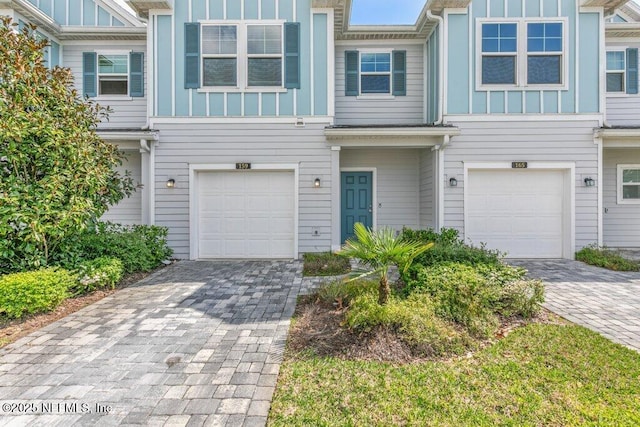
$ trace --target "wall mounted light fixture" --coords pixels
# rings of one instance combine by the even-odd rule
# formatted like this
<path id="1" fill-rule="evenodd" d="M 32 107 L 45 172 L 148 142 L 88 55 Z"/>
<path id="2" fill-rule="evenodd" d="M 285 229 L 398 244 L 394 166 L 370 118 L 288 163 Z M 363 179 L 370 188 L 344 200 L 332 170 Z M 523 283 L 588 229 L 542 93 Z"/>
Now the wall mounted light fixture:
<path id="1" fill-rule="evenodd" d="M 169 188 L 174 188 L 176 183 L 174 179 L 171 178 L 166 181 L 166 187 Z"/>
<path id="2" fill-rule="evenodd" d="M 449 186 L 454 187 L 456 187 L 458 184 L 458 182 L 456 178 L 455 177 L 451 177 L 449 180 Z"/>
<path id="3" fill-rule="evenodd" d="M 320 178 L 316 178 L 314 181 L 314 187 L 316 188 L 320 188 L 321 186 L 321 182 Z"/>
<path id="4" fill-rule="evenodd" d="M 590 177 L 585 177 L 584 180 L 585 186 L 590 187 L 596 186 L 595 185 L 595 181 L 594 179 Z"/>

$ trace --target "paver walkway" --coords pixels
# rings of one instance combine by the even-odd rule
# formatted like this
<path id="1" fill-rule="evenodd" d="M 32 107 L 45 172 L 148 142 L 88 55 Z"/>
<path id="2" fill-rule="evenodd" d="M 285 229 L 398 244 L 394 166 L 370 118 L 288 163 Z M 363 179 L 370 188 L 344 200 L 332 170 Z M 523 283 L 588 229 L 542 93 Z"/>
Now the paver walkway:
<path id="1" fill-rule="evenodd" d="M 312 282 L 301 279 L 301 262 L 254 261 L 227 262 L 180 262 L 140 282 L 38 331 L 0 350 L 0 425 L 107 425 L 130 424 L 159 425 L 264 425 L 275 386 L 290 320 L 299 293 Z"/>
<path id="2" fill-rule="evenodd" d="M 527 268 L 531 277 L 542 279 L 546 286 L 546 298 L 545 307 L 570 321 L 582 325 L 600 333 L 615 342 L 625 345 L 630 348 L 640 351 L 640 273 L 616 272 L 588 265 L 577 261 L 565 260 L 510 260 L 509 263 Z"/>

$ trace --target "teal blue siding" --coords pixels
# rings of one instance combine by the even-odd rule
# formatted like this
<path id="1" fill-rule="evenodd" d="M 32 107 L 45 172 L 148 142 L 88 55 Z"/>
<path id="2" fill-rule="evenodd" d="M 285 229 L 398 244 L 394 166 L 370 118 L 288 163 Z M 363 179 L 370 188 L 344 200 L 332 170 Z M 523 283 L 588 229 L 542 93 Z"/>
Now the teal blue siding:
<path id="1" fill-rule="evenodd" d="M 50 65 L 52 68 L 60 65 L 60 46 L 57 42 L 51 41 L 50 54 Z"/>
<path id="2" fill-rule="evenodd" d="M 310 0 L 295 0 L 297 3 L 297 22 L 300 22 L 301 29 L 300 34 L 301 50 L 300 54 L 301 74 L 301 88 L 297 90 L 297 115 L 311 115 L 311 85 L 310 74 L 308 71 L 311 67 L 311 59 L 309 46 L 311 46 L 310 15 L 308 12 L 310 8 Z"/>
<path id="3" fill-rule="evenodd" d="M 275 0 L 261 0 L 262 4 L 262 19 L 275 19 L 276 17 L 276 4 Z"/>
<path id="4" fill-rule="evenodd" d="M 438 119 L 439 113 L 439 88 L 440 86 L 439 65 L 440 56 L 439 51 L 439 27 L 436 27 L 433 31 L 428 41 L 428 53 L 427 62 L 428 83 L 427 90 L 428 108 L 427 123 L 433 123 Z"/>
<path id="5" fill-rule="evenodd" d="M 228 97 L 227 108 L 227 116 L 241 116 L 242 112 L 242 94 L 238 93 L 230 93 L 226 96 Z"/>
<path id="6" fill-rule="evenodd" d="M 82 24 L 81 9 L 81 5 L 84 0 L 69 0 L 69 18 L 68 25 L 76 26 Z"/>
<path id="7" fill-rule="evenodd" d="M 579 73 L 579 112 L 584 113 L 599 112 L 599 48 L 599 31 L 597 31 L 599 23 L 599 14 L 593 13 L 584 13 L 580 15 L 580 24 L 579 41 L 581 48 L 578 65 Z"/>
<path id="8" fill-rule="evenodd" d="M 209 2 L 209 15 L 210 19 L 215 20 L 220 20 L 224 18 L 224 9 L 223 2 L 227 0 L 208 0 Z"/>
<path id="9" fill-rule="evenodd" d="M 196 22 L 195 21 L 207 19 L 206 12 L 206 6 L 205 2 L 201 1 L 193 1 L 192 4 L 192 21 Z"/>
<path id="10" fill-rule="evenodd" d="M 545 114 L 554 113 L 558 113 L 558 91 L 544 91 L 543 94 L 543 105 Z"/>
<path id="11" fill-rule="evenodd" d="M 507 113 L 512 113 L 516 114 L 518 113 L 522 113 L 522 105 L 523 93 L 518 91 L 511 91 L 507 93 L 507 100 L 508 108 Z"/>
<path id="12" fill-rule="evenodd" d="M 464 114 L 469 113 L 468 106 L 469 64 L 469 51 L 470 47 L 467 15 L 450 15 L 448 28 L 449 50 L 448 77 L 447 82 L 448 88 L 449 102 L 448 113 L 453 114 Z"/>
<path id="13" fill-rule="evenodd" d="M 314 38 L 314 115 L 328 115 L 328 74 L 326 57 L 328 57 L 327 34 L 327 14 L 314 14 L 313 18 Z"/>
<path id="14" fill-rule="evenodd" d="M 112 26 L 117 27 L 123 27 L 124 25 L 125 24 L 116 18 L 114 16 L 112 19 Z"/>
<path id="15" fill-rule="evenodd" d="M 294 102 L 293 90 L 289 90 L 288 92 L 279 94 L 280 99 L 279 100 L 279 114 L 285 116 L 289 116 L 294 115 L 294 110 L 293 106 Z"/>
<path id="16" fill-rule="evenodd" d="M 171 55 L 171 49 L 166 47 L 171 46 L 171 28 L 172 20 L 170 16 L 157 16 L 157 32 L 158 46 L 164 47 L 157 50 L 157 60 L 161 65 L 157 71 L 158 85 L 157 95 L 158 115 L 163 116 L 170 116 L 172 113 L 172 104 L 173 96 L 171 92 L 172 82 L 173 78 L 170 65 L 172 60 Z"/>
<path id="17" fill-rule="evenodd" d="M 184 3 L 183 7 L 175 7 L 175 15 L 174 24 L 176 52 L 175 61 L 175 94 L 172 95 L 175 97 L 175 116 L 188 116 L 190 108 L 189 103 L 189 90 L 184 90 L 185 72 L 184 50 L 185 42 L 185 35 L 184 22 L 191 22 L 188 13 L 188 5 Z"/>
<path id="18" fill-rule="evenodd" d="M 477 92 L 473 91 L 473 103 L 472 108 L 474 114 L 487 114 L 487 92 Z M 466 101 L 468 100 L 463 100 Z"/>
<path id="19" fill-rule="evenodd" d="M 521 17 L 522 15 L 522 2 L 520 1 L 510 1 L 508 5 L 507 16 L 510 17 Z"/>
<path id="20" fill-rule="evenodd" d="M 111 22 L 111 15 L 105 10 L 102 7 L 98 6 L 98 26 L 110 26 Z"/>
<path id="21" fill-rule="evenodd" d="M 192 90 L 192 115 L 198 117 L 203 117 L 207 115 L 206 107 L 207 101 L 205 93 L 200 93 L 196 90 Z M 192 17 L 191 21 L 195 22 L 195 21 L 207 19 L 206 12 L 206 7 L 205 2 L 201 1 L 192 1 L 192 9 L 191 11 Z M 180 89 L 182 90 L 182 86 Z M 184 68 L 184 62 L 183 65 Z"/>
<path id="22" fill-rule="evenodd" d="M 293 11 L 293 0 L 279 0 L 279 18 L 290 22 L 294 22 Z"/>
<path id="23" fill-rule="evenodd" d="M 490 105 L 491 113 L 494 114 L 494 113 L 501 114 L 505 113 L 505 92 L 490 92 Z"/>
<path id="24" fill-rule="evenodd" d="M 53 17 L 58 23 L 62 24 L 66 24 L 67 19 L 67 15 L 66 2 L 56 1 L 58 2 L 54 2 L 54 12 Z"/>
<path id="25" fill-rule="evenodd" d="M 245 93 L 244 96 L 244 116 L 259 116 L 259 95 L 256 93 Z"/>
<path id="26" fill-rule="evenodd" d="M 624 18 L 619 15 L 615 15 L 612 20 L 612 22 L 617 23 L 623 23 L 627 22 Z"/>
<path id="27" fill-rule="evenodd" d="M 242 0 L 225 0 L 227 1 L 226 5 L 227 19 L 232 20 L 238 20 L 242 19 L 242 3 L 241 5 Z M 180 9 L 180 7 L 176 5 L 176 9 Z"/>
<path id="28" fill-rule="evenodd" d="M 95 19 L 95 3 L 91 0 L 83 0 L 83 15 L 82 19 L 83 19 L 82 25 L 89 26 L 93 26 L 96 24 Z"/>
<path id="29" fill-rule="evenodd" d="M 527 113 L 541 113 L 541 105 L 540 100 L 541 94 L 537 91 L 530 91 L 525 93 L 525 107 Z"/>
<path id="30" fill-rule="evenodd" d="M 224 94 L 220 93 L 209 93 L 210 107 L 210 116 L 224 116 Z"/>
<path id="31" fill-rule="evenodd" d="M 528 17 L 539 17 L 540 15 L 540 0 L 525 0 L 525 16 Z M 569 3 L 565 0 L 564 2 L 565 3 Z"/>
<path id="32" fill-rule="evenodd" d="M 490 16 L 494 17 L 499 16 L 505 16 L 504 5 L 505 2 L 502 0 L 490 0 Z"/>
<path id="33" fill-rule="evenodd" d="M 558 1 L 556 0 L 543 0 L 543 16 L 548 17 L 557 17 L 558 15 Z"/>
<path id="34" fill-rule="evenodd" d="M 569 68 L 568 72 L 569 86 L 569 90 L 561 92 L 561 113 L 573 113 L 576 111 L 575 98 L 576 65 L 575 53 L 577 52 L 576 33 L 576 13 L 575 2 L 570 2 L 564 1 L 560 4 L 562 8 L 561 13 L 562 16 L 567 16 L 569 20 L 569 51 L 574 54 L 569 55 Z"/>
<path id="35" fill-rule="evenodd" d="M 271 93 L 266 93 L 262 95 L 262 116 L 276 116 L 276 98 L 277 94 Z"/>
<path id="36" fill-rule="evenodd" d="M 241 0 L 239 1 L 244 1 L 244 18 L 247 19 L 258 19 L 259 15 L 258 12 L 259 8 L 258 4 L 260 0 Z"/>
<path id="37" fill-rule="evenodd" d="M 39 5 L 40 10 L 49 16 L 53 16 L 53 13 L 52 0 L 40 0 L 40 7 Z"/>

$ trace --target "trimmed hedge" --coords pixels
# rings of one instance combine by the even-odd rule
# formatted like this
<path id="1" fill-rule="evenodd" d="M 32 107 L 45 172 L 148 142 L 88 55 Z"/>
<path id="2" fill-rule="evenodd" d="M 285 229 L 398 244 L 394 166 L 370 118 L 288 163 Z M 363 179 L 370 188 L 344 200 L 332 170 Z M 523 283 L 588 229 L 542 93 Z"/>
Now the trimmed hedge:
<path id="1" fill-rule="evenodd" d="M 67 270 L 56 268 L 47 268 L 36 271 L 10 274 L 0 277 L 0 315 L 10 318 L 20 318 L 27 315 L 50 311 L 57 307 L 68 295 L 68 290 L 76 284 L 77 277 Z"/>

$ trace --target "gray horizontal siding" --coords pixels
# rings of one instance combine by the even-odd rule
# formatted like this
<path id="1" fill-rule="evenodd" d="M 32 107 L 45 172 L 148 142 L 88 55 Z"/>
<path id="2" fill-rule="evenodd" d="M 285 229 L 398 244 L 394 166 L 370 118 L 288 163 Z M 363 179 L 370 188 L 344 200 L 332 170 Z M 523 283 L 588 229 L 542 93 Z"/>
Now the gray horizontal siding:
<path id="1" fill-rule="evenodd" d="M 303 128 L 296 128 L 292 125 L 236 124 L 162 124 L 156 126 L 161 135 L 155 158 L 156 173 L 155 186 L 155 224 L 169 227 L 169 243 L 178 258 L 189 258 L 189 164 L 234 164 L 238 162 L 249 162 L 255 164 L 299 164 L 299 252 L 329 251 L 331 244 L 331 203 L 330 199 L 331 181 L 330 150 L 325 143 L 324 124 L 309 124 Z M 168 178 L 176 179 L 176 188 L 168 189 L 165 185 Z M 314 188 L 313 183 L 316 178 L 321 178 L 322 188 Z M 321 236 L 312 236 L 312 230 L 317 228 Z"/>
<path id="2" fill-rule="evenodd" d="M 544 122 L 538 121 L 524 122 L 511 121 L 493 122 L 470 122 L 452 123 L 461 129 L 462 134 L 453 138 L 445 150 L 445 169 L 443 173 L 449 178 L 454 176 L 458 181 L 458 187 L 444 186 L 444 216 L 445 226 L 458 229 L 464 238 L 464 162 L 510 162 L 514 161 L 565 162 L 575 163 L 576 179 L 575 183 L 576 211 L 575 223 L 577 248 L 596 242 L 598 226 L 597 189 L 593 187 L 585 187 L 582 181 L 587 175 L 596 179 L 598 171 L 597 147 L 593 141 L 593 129 L 599 124 L 591 121 L 554 121 Z"/>
<path id="3" fill-rule="evenodd" d="M 420 179 L 419 183 L 420 199 L 420 209 L 419 226 L 421 229 L 436 228 L 435 219 L 435 209 L 436 205 L 435 194 L 435 169 L 436 153 L 429 149 L 423 149 L 420 153 Z"/>
<path id="4" fill-rule="evenodd" d="M 359 124 L 415 124 L 424 122 L 423 111 L 423 46 L 414 44 L 385 46 L 377 42 L 370 45 L 346 46 L 342 45 L 336 46 L 335 105 L 336 124 L 346 125 Z M 407 95 L 386 99 L 365 99 L 352 96 L 345 96 L 345 51 L 374 47 L 384 49 L 407 50 Z"/>
<path id="5" fill-rule="evenodd" d="M 131 196 L 123 199 L 117 204 L 111 207 L 101 218 L 101 220 L 130 225 L 135 224 L 141 224 L 142 220 L 142 200 L 141 189 L 137 189 Z M 141 181 L 141 153 L 133 151 L 126 151 L 126 161 L 117 169 L 123 176 L 127 170 L 130 172 L 135 185 L 140 185 Z"/>
<path id="6" fill-rule="evenodd" d="M 638 113 L 640 110 L 640 94 L 633 94 L 629 95 L 623 94 L 607 94 L 606 101 L 606 119 L 608 124 L 616 126 L 640 126 L 640 116 Z M 619 49 L 628 47 L 635 48 L 640 48 L 640 43 L 618 42 L 607 41 L 606 49 L 615 48 Z"/>
<path id="7" fill-rule="evenodd" d="M 418 228 L 419 218 L 419 150 L 411 149 L 386 150 L 382 149 L 364 149 L 360 150 L 342 150 L 340 156 L 340 168 L 376 168 L 377 176 L 377 227 L 390 227 L 396 230 L 401 230 L 403 226 Z"/>
<path id="8" fill-rule="evenodd" d="M 103 50 L 121 50 L 139 52 L 145 52 L 145 60 L 144 83 L 145 81 L 144 97 L 131 98 L 130 100 L 118 100 L 98 99 L 98 104 L 109 107 L 113 110 L 109 115 L 109 120 L 103 120 L 98 127 L 103 129 L 112 128 L 140 128 L 146 125 L 147 119 L 147 89 L 146 44 L 140 44 L 140 41 L 132 41 L 124 45 L 118 45 L 114 46 L 106 44 L 102 45 L 91 44 L 89 45 L 65 45 L 63 49 L 63 65 L 71 69 L 74 77 L 75 86 L 82 96 L 83 78 L 83 71 L 82 56 L 83 52 L 91 52 Z"/>
<path id="9" fill-rule="evenodd" d="M 604 245 L 614 247 L 640 247 L 640 204 L 617 204 L 617 164 L 640 164 L 640 149 L 604 149 L 604 166 L 603 175 L 604 183 L 603 200 L 605 211 L 603 222 Z"/>

